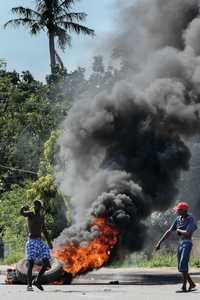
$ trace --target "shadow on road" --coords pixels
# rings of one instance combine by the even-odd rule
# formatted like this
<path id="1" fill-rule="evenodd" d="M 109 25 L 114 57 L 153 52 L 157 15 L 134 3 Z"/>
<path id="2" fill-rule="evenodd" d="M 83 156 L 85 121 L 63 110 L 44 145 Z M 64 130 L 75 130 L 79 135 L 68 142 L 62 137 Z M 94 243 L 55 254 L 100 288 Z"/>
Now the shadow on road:
<path id="1" fill-rule="evenodd" d="M 130 272 L 126 273 L 120 273 L 116 274 L 112 273 L 89 273 L 76 278 L 72 281 L 71 285 L 175 285 L 182 282 L 182 278 L 181 274 L 177 273 L 178 274 L 171 273 L 173 274 L 167 273 L 168 274 L 158 273 L 139 273 Z M 200 272 L 194 272 L 190 274 L 194 277 L 194 282 L 200 282 Z M 6 285 L 1 280 L 0 285 Z M 54 285 L 57 286 L 59 285 Z"/>
<path id="2" fill-rule="evenodd" d="M 177 273 L 178 274 L 163 274 L 155 273 L 157 274 L 147 273 L 148 274 L 142 273 L 144 274 L 138 273 L 122 273 L 120 274 L 88 274 L 84 276 L 80 276 L 79 278 L 75 278 L 73 282 L 71 283 L 74 285 L 87 284 L 91 285 L 96 284 L 94 285 L 103 284 L 111 284 L 118 285 L 116 284 L 125 285 L 165 285 L 174 284 L 174 285 L 179 283 L 182 282 L 182 278 L 181 274 Z M 193 276 L 197 276 L 198 277 L 193 279 L 199 279 L 196 281 L 200 282 L 200 272 L 195 272 L 190 274 Z"/>

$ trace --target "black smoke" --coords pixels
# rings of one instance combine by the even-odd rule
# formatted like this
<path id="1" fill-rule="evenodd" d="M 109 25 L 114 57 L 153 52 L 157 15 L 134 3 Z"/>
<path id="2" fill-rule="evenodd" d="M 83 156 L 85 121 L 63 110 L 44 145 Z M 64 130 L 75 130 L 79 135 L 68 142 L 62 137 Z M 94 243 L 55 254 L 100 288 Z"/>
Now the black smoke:
<path id="1" fill-rule="evenodd" d="M 185 141 L 200 132 L 200 108 L 199 99 L 200 95 L 198 74 L 200 69 L 200 61 L 197 44 L 195 39 L 200 37 L 199 1 L 161 0 L 143 0 L 137 5 L 132 5 L 128 8 L 121 8 L 122 20 L 128 20 L 123 25 L 121 32 L 113 37 L 113 46 L 119 50 L 124 49 L 118 53 L 121 60 L 127 59 L 131 67 L 137 59 L 137 68 L 129 69 L 123 80 L 116 82 L 110 95 L 103 91 L 93 99 L 80 100 L 75 103 L 63 125 L 63 133 L 59 141 L 60 149 L 58 156 L 61 163 L 56 166 L 56 178 L 62 192 L 72 197 L 74 225 L 71 229 L 65 230 L 55 242 L 56 247 L 63 245 L 72 240 L 79 244 L 91 240 L 98 233 L 88 231 L 88 225 L 94 217 L 104 217 L 120 231 L 119 249 L 125 248 L 131 251 L 137 251 L 144 247 L 146 236 L 145 220 L 154 211 L 165 211 L 174 204 L 175 198 L 178 193 L 177 182 L 180 177 L 181 172 L 189 169 L 191 153 Z M 161 18 L 164 14 L 166 18 L 161 25 Z M 134 43 L 140 37 L 139 44 Z M 149 16 L 145 19 L 148 10 Z"/>

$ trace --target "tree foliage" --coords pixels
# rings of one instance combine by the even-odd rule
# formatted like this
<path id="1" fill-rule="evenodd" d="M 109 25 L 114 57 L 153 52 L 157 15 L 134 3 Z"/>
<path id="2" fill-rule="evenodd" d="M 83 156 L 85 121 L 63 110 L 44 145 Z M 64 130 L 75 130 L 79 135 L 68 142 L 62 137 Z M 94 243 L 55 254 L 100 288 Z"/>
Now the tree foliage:
<path id="1" fill-rule="evenodd" d="M 12 184 L 22 182 L 28 178 L 36 178 L 44 142 L 47 140 L 52 130 L 54 130 L 65 115 L 67 110 L 64 106 L 65 99 L 60 96 L 57 102 L 52 98 L 51 85 L 45 85 L 33 79 L 32 75 L 28 72 L 23 72 L 22 75 L 15 72 L 11 72 L 1 71 L 0 76 L 0 173 L 1 191 L 7 190 Z"/>
<path id="2" fill-rule="evenodd" d="M 27 228 L 25 223 L 23 219 L 19 213 L 21 207 L 26 204 L 27 206 L 26 189 L 30 187 L 28 183 L 26 186 L 22 187 L 13 185 L 11 190 L 8 192 L 2 193 L 0 197 L 0 239 L 2 239 L 5 244 L 5 249 L 7 253 L 5 253 L 11 257 L 14 257 L 14 260 L 19 258 L 23 256 L 23 251 L 27 235 Z"/>
<path id="3" fill-rule="evenodd" d="M 105 67 L 102 57 L 94 57 L 92 72 L 88 78 L 84 68 L 79 68 L 71 72 L 58 68 L 57 72 L 48 76 L 46 84 L 35 80 L 29 71 L 25 71 L 20 74 L 14 71 L 10 72 L 6 71 L 5 65 L 0 66 L 0 192 L 0 233 L 13 259 L 18 259 L 23 253 L 23 249 L 27 234 L 27 229 L 25 220 L 19 214 L 19 210 L 22 205 L 27 204 L 31 206 L 35 199 L 41 199 L 45 208 L 45 217 L 52 240 L 60 233 L 62 229 L 69 225 L 71 217 L 70 208 L 70 201 L 69 197 L 61 195 L 56 186 L 54 180 L 54 174 L 55 154 L 57 150 L 57 142 L 60 132 L 59 125 L 66 116 L 73 102 L 81 98 L 89 97 L 91 99 L 102 90 L 106 91 L 110 91 L 115 81 L 120 77 L 120 72 L 110 67 Z"/>
<path id="4" fill-rule="evenodd" d="M 54 155 L 56 151 L 56 143 L 59 136 L 59 131 L 54 131 L 56 130 L 52 131 L 50 136 L 49 139 L 45 142 L 44 146 L 43 153 L 41 156 L 41 158 L 38 172 L 38 176 L 41 177 L 47 175 L 45 174 L 49 174 L 53 175 L 54 159 L 55 156 Z"/>
<path id="5" fill-rule="evenodd" d="M 51 175 L 47 175 L 39 178 L 39 179 L 32 183 L 30 187 L 27 191 L 27 196 L 28 202 L 32 202 L 37 199 L 41 200 L 45 209 L 45 217 L 48 231 L 49 229 L 50 236 L 52 240 L 57 237 L 62 230 L 68 226 L 67 213 L 67 207 L 63 197 L 57 190 L 56 186 L 55 186 L 53 177 Z"/>

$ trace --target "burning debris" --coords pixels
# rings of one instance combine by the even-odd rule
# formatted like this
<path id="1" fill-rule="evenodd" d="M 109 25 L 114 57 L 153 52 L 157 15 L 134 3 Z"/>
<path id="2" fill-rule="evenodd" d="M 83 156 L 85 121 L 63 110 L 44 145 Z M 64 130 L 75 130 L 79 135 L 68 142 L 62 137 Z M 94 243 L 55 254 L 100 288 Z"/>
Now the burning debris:
<path id="1" fill-rule="evenodd" d="M 93 99 L 84 99 L 75 103 L 63 125 L 63 134 L 59 140 L 60 151 L 57 158 L 57 165 L 55 170 L 57 182 L 62 192 L 71 196 L 74 213 L 74 224 L 71 228 L 64 230 L 54 243 L 54 254 L 65 262 L 65 269 L 74 275 L 104 265 L 111 257 L 113 248 L 117 247 L 118 251 L 125 249 L 131 251 L 138 251 L 144 246 L 146 235 L 146 227 L 143 221 L 154 211 L 163 211 L 172 206 L 177 192 L 177 184 L 181 171 L 189 169 L 190 151 L 186 145 L 185 140 L 200 132 L 200 91 L 199 87 L 200 59 L 200 50 L 199 45 L 200 33 L 199 0 L 143 0 L 134 5 L 121 2 L 121 29 L 112 41 L 115 48 L 116 57 L 129 66 L 125 73 L 123 69 L 124 80 L 116 82 L 111 93 L 103 91 Z"/>
<path id="2" fill-rule="evenodd" d="M 111 252 L 117 242 L 118 232 L 117 230 L 108 225 L 104 219 L 96 219 L 94 223 L 91 227 L 91 230 L 94 230 L 95 227 L 98 228 L 99 234 L 96 238 L 87 244 L 80 246 L 77 245 L 72 242 L 71 244 L 67 245 L 64 249 L 60 250 L 59 249 L 54 252 L 54 256 L 64 263 L 64 268 L 65 272 L 72 274 L 74 276 L 94 268 L 98 268 L 105 264 L 109 260 Z"/>

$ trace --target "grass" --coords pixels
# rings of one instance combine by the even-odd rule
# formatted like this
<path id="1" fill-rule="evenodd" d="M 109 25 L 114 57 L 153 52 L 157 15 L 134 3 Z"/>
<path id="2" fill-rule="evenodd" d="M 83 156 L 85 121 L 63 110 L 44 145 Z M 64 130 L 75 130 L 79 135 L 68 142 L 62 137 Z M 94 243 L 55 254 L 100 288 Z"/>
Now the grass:
<path id="1" fill-rule="evenodd" d="M 10 265 L 14 264 L 24 257 L 24 253 L 21 251 L 17 251 L 15 252 L 14 252 L 8 256 L 1 260 L 0 261 L 0 265 Z"/>
<path id="2" fill-rule="evenodd" d="M 142 259 L 138 261 L 137 260 L 136 266 L 139 267 L 151 268 L 162 267 L 176 267 L 176 257 L 171 255 L 165 255 L 161 256 L 156 256 L 148 260 L 146 259 Z"/>
<path id="3" fill-rule="evenodd" d="M 177 265 L 177 260 L 175 255 L 165 255 L 161 256 L 156 256 L 149 260 L 139 260 L 136 265 L 138 267 L 156 268 L 157 267 L 176 267 Z M 200 268 L 200 257 L 191 257 L 189 265 L 190 265 L 190 267 Z"/>
<path id="4" fill-rule="evenodd" d="M 200 257 L 194 257 L 196 258 L 191 258 L 191 263 L 189 264 L 193 267 L 200 268 Z"/>
<path id="5" fill-rule="evenodd" d="M 159 255 L 161 256 L 156 255 L 149 259 L 142 258 L 141 256 L 137 257 L 136 255 L 131 255 L 124 260 L 125 261 L 119 261 L 114 263 L 109 267 L 120 268 L 136 267 L 143 268 L 152 268 L 171 267 L 175 267 L 177 266 L 177 262 L 176 255 Z M 200 268 L 200 257 L 191 257 L 189 265 L 192 267 L 196 268 Z"/>

